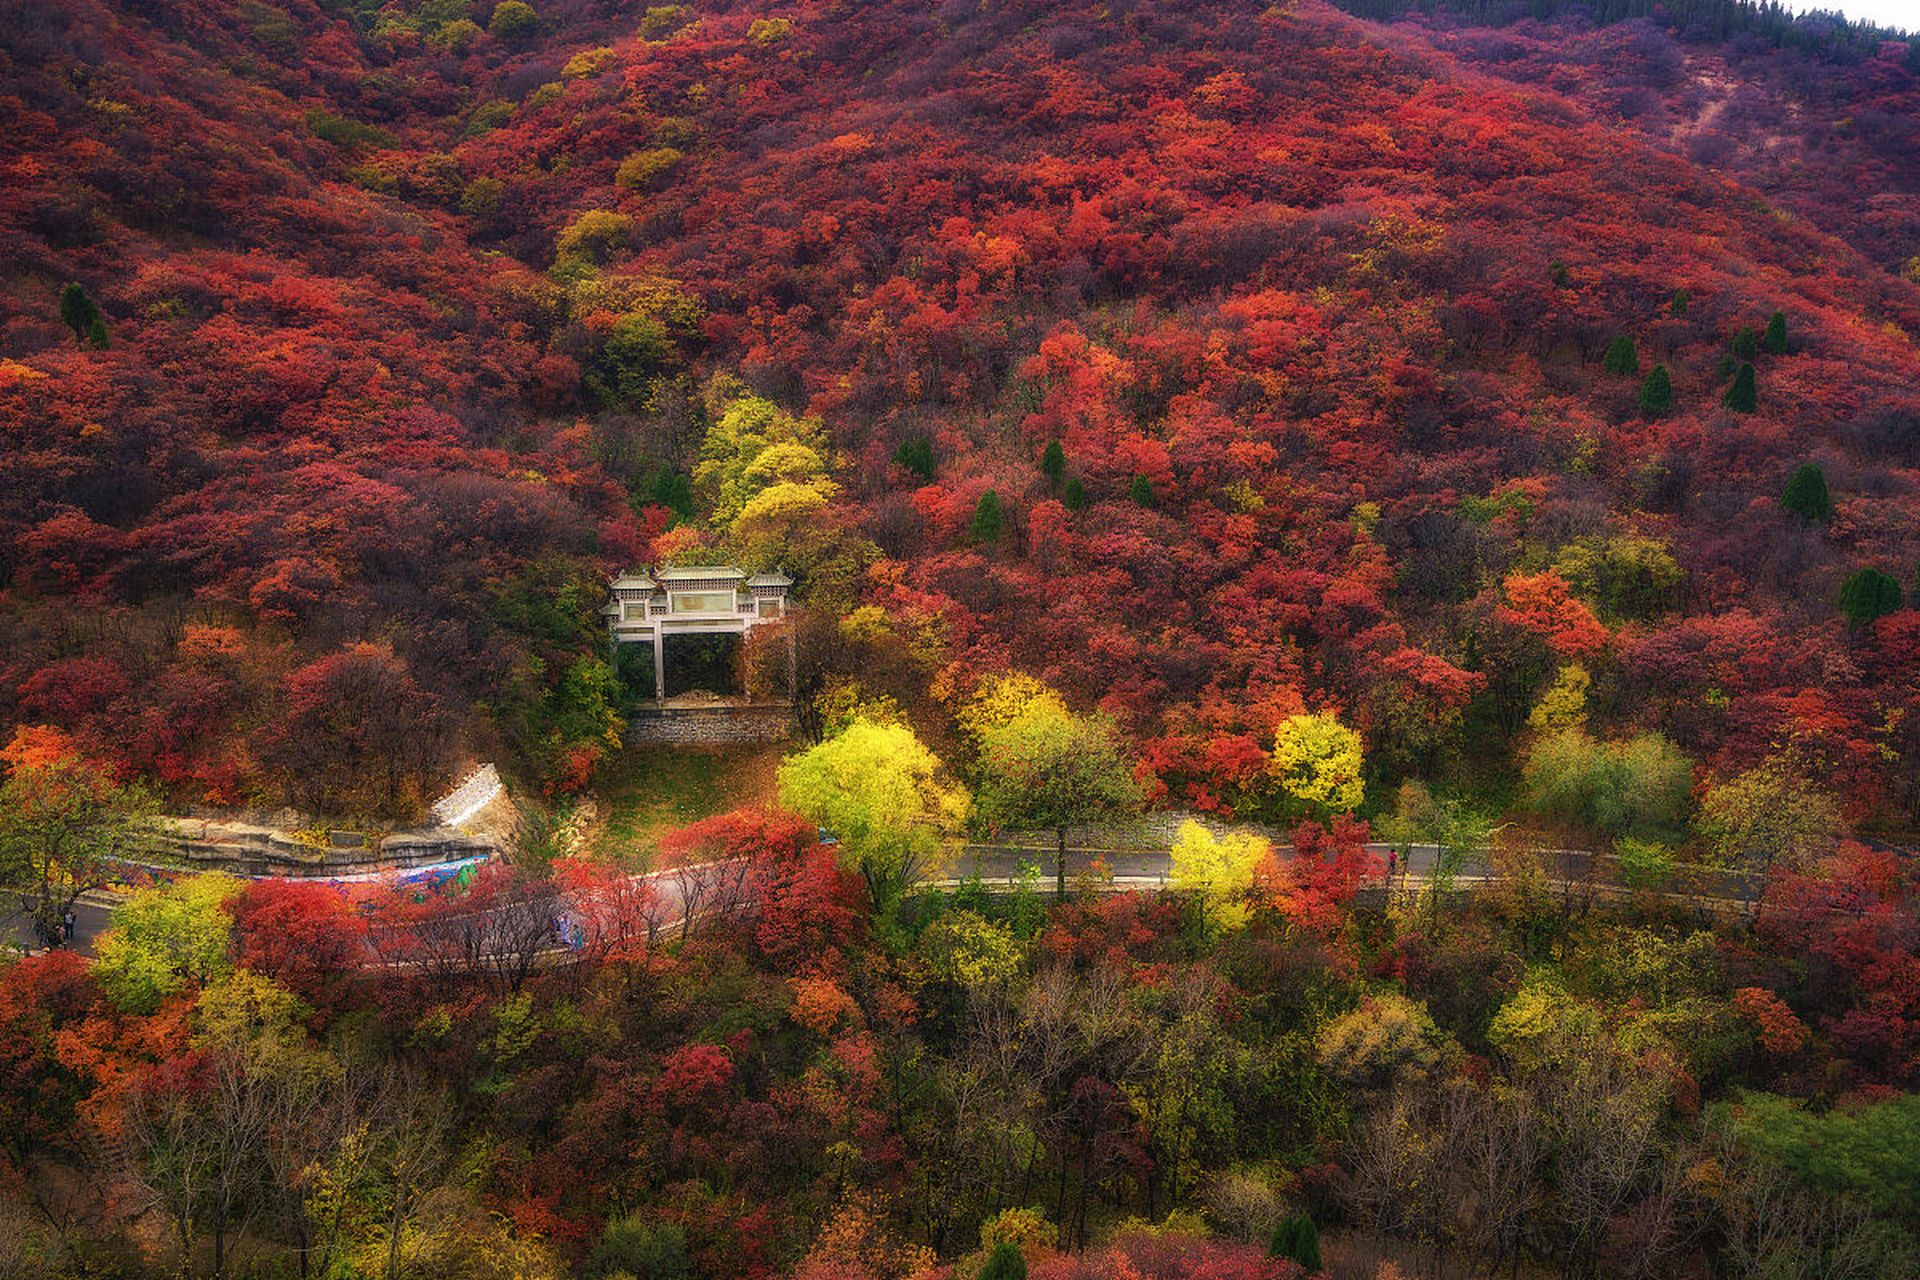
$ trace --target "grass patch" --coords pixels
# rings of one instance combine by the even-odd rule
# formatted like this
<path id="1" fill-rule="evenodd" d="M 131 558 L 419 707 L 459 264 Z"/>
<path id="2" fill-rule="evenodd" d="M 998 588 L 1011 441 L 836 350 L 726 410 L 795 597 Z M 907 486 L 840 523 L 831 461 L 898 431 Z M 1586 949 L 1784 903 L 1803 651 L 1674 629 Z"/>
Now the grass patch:
<path id="1" fill-rule="evenodd" d="M 630 747 L 603 766 L 594 788 L 604 816 L 592 839 L 593 850 L 600 857 L 637 871 L 653 867 L 662 834 L 697 820 L 739 808 L 770 806 L 775 798 L 775 771 L 787 748 L 778 744 L 732 747 L 692 747 L 649 745 Z"/>

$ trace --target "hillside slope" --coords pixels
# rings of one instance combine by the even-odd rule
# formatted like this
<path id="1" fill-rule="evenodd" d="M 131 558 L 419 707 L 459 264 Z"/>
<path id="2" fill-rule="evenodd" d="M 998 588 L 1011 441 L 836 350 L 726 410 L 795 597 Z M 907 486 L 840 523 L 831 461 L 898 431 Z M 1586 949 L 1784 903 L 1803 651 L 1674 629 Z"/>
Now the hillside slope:
<path id="1" fill-rule="evenodd" d="M 1660 727 L 1722 774 L 1788 743 L 1867 820 L 1910 813 L 1920 702 L 1912 611 L 1850 629 L 1835 607 L 1843 576 L 1869 564 L 1914 588 L 1920 291 L 1841 238 L 1571 98 L 1476 72 L 1414 28 L 1369 25 L 1318 4 L 673 7 L 542 5 L 537 30 L 488 32 L 491 8 L 33 1 L 0 34 L 6 186 L 0 193 L 0 419 L 6 420 L 2 716 L 55 725 L 194 801 L 289 797 L 319 807 L 405 808 L 457 752 L 503 754 L 554 785 L 577 784 L 607 723 L 592 669 L 596 575 L 662 554 L 782 559 L 829 605 L 883 604 L 942 689 L 1013 663 L 1123 717 L 1171 796 L 1204 804 L 1245 802 L 1273 724 L 1304 705 L 1335 707 L 1364 727 L 1377 780 L 1498 766 L 1557 667 L 1582 663 L 1595 728 Z M 711 423 L 746 387 L 820 421 L 835 455 L 831 504 L 763 529 L 725 520 L 666 533 L 672 471 L 694 467 Z M 345 734 L 333 757 L 295 750 L 328 704 L 404 706 L 383 743 Z M 1755 353 L 1756 411 L 1723 409 L 1730 341 L 1779 311 L 1790 349 Z M 1781 511 L 1781 487 L 1802 461 L 1819 463 L 1838 503 L 1827 525 Z M 102 351 L 61 327 L 57 300 L 70 279 L 99 301 L 110 345 Z M 1657 362 L 1671 370 L 1672 409 L 1642 412 L 1641 379 Z M 1630 337 L 1639 374 L 1605 373 L 1603 354 Z M 990 488 L 1004 517 L 987 540 L 972 518 Z M 1053 439 L 1068 462 L 1058 491 L 1038 464 Z M 779 480 L 731 471 L 735 500 Z"/>

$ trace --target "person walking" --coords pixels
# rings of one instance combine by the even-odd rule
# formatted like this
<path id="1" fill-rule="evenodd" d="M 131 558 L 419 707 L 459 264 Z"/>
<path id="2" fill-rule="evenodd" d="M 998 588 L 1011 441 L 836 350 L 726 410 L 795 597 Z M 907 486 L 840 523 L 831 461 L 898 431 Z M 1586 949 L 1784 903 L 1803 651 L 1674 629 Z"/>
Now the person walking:
<path id="1" fill-rule="evenodd" d="M 70 905 L 64 912 L 62 923 L 62 934 L 63 940 L 67 945 L 71 945 L 75 937 L 77 925 L 77 919 L 75 911 Z"/>

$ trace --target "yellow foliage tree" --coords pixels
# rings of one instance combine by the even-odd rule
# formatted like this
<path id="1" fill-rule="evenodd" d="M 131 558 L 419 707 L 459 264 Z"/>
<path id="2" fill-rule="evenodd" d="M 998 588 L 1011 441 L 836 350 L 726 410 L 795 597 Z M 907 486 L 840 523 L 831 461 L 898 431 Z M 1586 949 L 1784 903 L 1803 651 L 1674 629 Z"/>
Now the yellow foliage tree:
<path id="1" fill-rule="evenodd" d="M 1397 993 L 1383 992 L 1365 998 L 1356 1009 L 1329 1022 L 1318 1035 L 1317 1053 L 1322 1069 L 1339 1082 L 1356 1090 L 1387 1090 L 1397 1083 L 1425 1078 L 1446 1056 L 1450 1047 L 1447 1037 L 1437 1027 L 1424 1005 Z"/>
<path id="2" fill-rule="evenodd" d="M 1528 721 L 1530 727 L 1542 730 L 1556 730 L 1577 727 L 1586 722 L 1586 701 L 1591 682 L 1590 675 L 1582 665 L 1575 663 L 1561 667 L 1530 713 Z"/>
<path id="3" fill-rule="evenodd" d="M 1291 716 L 1278 727 L 1271 759 L 1271 771 L 1282 790 L 1295 807 L 1317 816 L 1349 812 L 1360 806 L 1364 793 L 1362 771 L 1364 759 L 1360 736 L 1329 713 L 1310 713 Z"/>
<path id="4" fill-rule="evenodd" d="M 916 948 L 929 973 L 939 980 L 967 990 L 1006 984 L 1019 974 L 1023 961 L 1022 948 L 1009 927 L 1002 922 L 989 920 L 973 910 L 960 910 L 943 915 L 924 929 Z"/>
<path id="5" fill-rule="evenodd" d="M 762 397 L 743 393 L 727 401 L 703 441 L 700 460 L 692 475 L 697 490 L 709 506 L 714 527 L 730 530 L 754 497 L 764 490 L 787 483 L 813 489 L 826 498 L 833 488 L 825 478 L 828 445 L 824 425 L 818 418 L 793 416 Z"/>
<path id="6" fill-rule="evenodd" d="M 618 167 L 615 176 L 615 185 L 625 190 L 638 191 L 652 187 L 684 158 L 683 152 L 671 147 L 655 147 L 630 154 Z"/>
<path id="7" fill-rule="evenodd" d="M 1218 837 L 1195 820 L 1183 821 L 1171 849 L 1170 886 L 1176 890 L 1195 892 L 1201 896 L 1206 919 L 1211 927 L 1222 932 L 1237 929 L 1245 925 L 1251 910 L 1248 900 L 1258 866 L 1271 854 L 1270 842 L 1250 833 Z"/>
<path id="8" fill-rule="evenodd" d="M 1018 672 L 986 676 L 978 684 L 973 695 L 961 706 L 956 715 L 960 728 L 977 744 L 993 731 L 1007 725 L 1024 713 L 1037 707 L 1045 707 L 1065 713 L 1066 706 L 1060 695 L 1035 678 Z"/>
<path id="9" fill-rule="evenodd" d="M 634 221 L 629 215 L 609 210 L 587 210 L 580 214 L 562 230 L 556 240 L 556 265 L 579 263 L 604 263 L 612 252 L 626 243 L 634 228 Z"/>
<path id="10" fill-rule="evenodd" d="M 829 830 L 840 839 L 842 852 L 863 876 L 876 903 L 896 897 L 941 850 L 944 833 L 964 820 L 970 803 L 964 788 L 944 783 L 940 760 L 904 725 L 880 725 L 858 718 L 839 735 L 786 759 L 777 771 L 780 804 Z"/>
<path id="11" fill-rule="evenodd" d="M 190 984 L 207 984 L 230 970 L 231 920 L 223 905 L 243 890 L 244 882 L 219 872 L 208 872 L 136 892 L 114 909 L 114 927 L 96 940 L 94 973 L 108 994 L 121 1008 L 149 1013 L 167 996 Z"/>

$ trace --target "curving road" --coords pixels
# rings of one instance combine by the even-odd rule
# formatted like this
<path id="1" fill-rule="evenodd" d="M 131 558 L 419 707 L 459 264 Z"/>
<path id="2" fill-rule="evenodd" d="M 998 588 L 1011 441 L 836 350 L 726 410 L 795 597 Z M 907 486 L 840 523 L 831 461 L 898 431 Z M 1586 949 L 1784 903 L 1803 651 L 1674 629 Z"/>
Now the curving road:
<path id="1" fill-rule="evenodd" d="M 1041 874 L 1036 888 L 1050 892 L 1054 850 L 1047 846 L 966 845 L 934 885 L 952 886 L 976 878 L 994 889 L 1018 882 L 1024 862 L 1034 864 Z M 1166 884 L 1171 862 L 1166 851 L 1110 849 L 1069 849 L 1068 877 L 1087 877 L 1098 859 L 1110 878 L 1095 884 L 1116 891 L 1151 889 Z M 732 864 L 718 863 L 635 876 L 653 886 L 670 927 L 677 928 L 690 908 L 699 914 L 703 903 L 722 892 Z M 1758 899 L 1762 878 L 1753 874 L 1706 867 L 1678 867 L 1674 884 L 1661 896 L 1743 911 Z M 1615 895 L 1627 893 L 1614 858 L 1583 851 L 1545 851 L 1543 861 L 1555 886 Z M 112 894 L 90 894 L 76 906 L 76 949 L 89 953 L 98 935 L 111 926 Z M 1418 889 L 1430 882 L 1440 852 L 1435 845 L 1418 845 L 1396 863 L 1393 889 Z M 1467 855 L 1455 870 L 1454 884 L 1463 891 L 1482 887 L 1494 877 L 1485 856 Z M 28 949 L 36 945 L 28 918 L 16 913 L 0 918 L 1 937 Z M 1391 846 L 1369 845 L 1383 864 L 1371 879 L 1375 886 L 1385 887 L 1384 865 Z"/>

